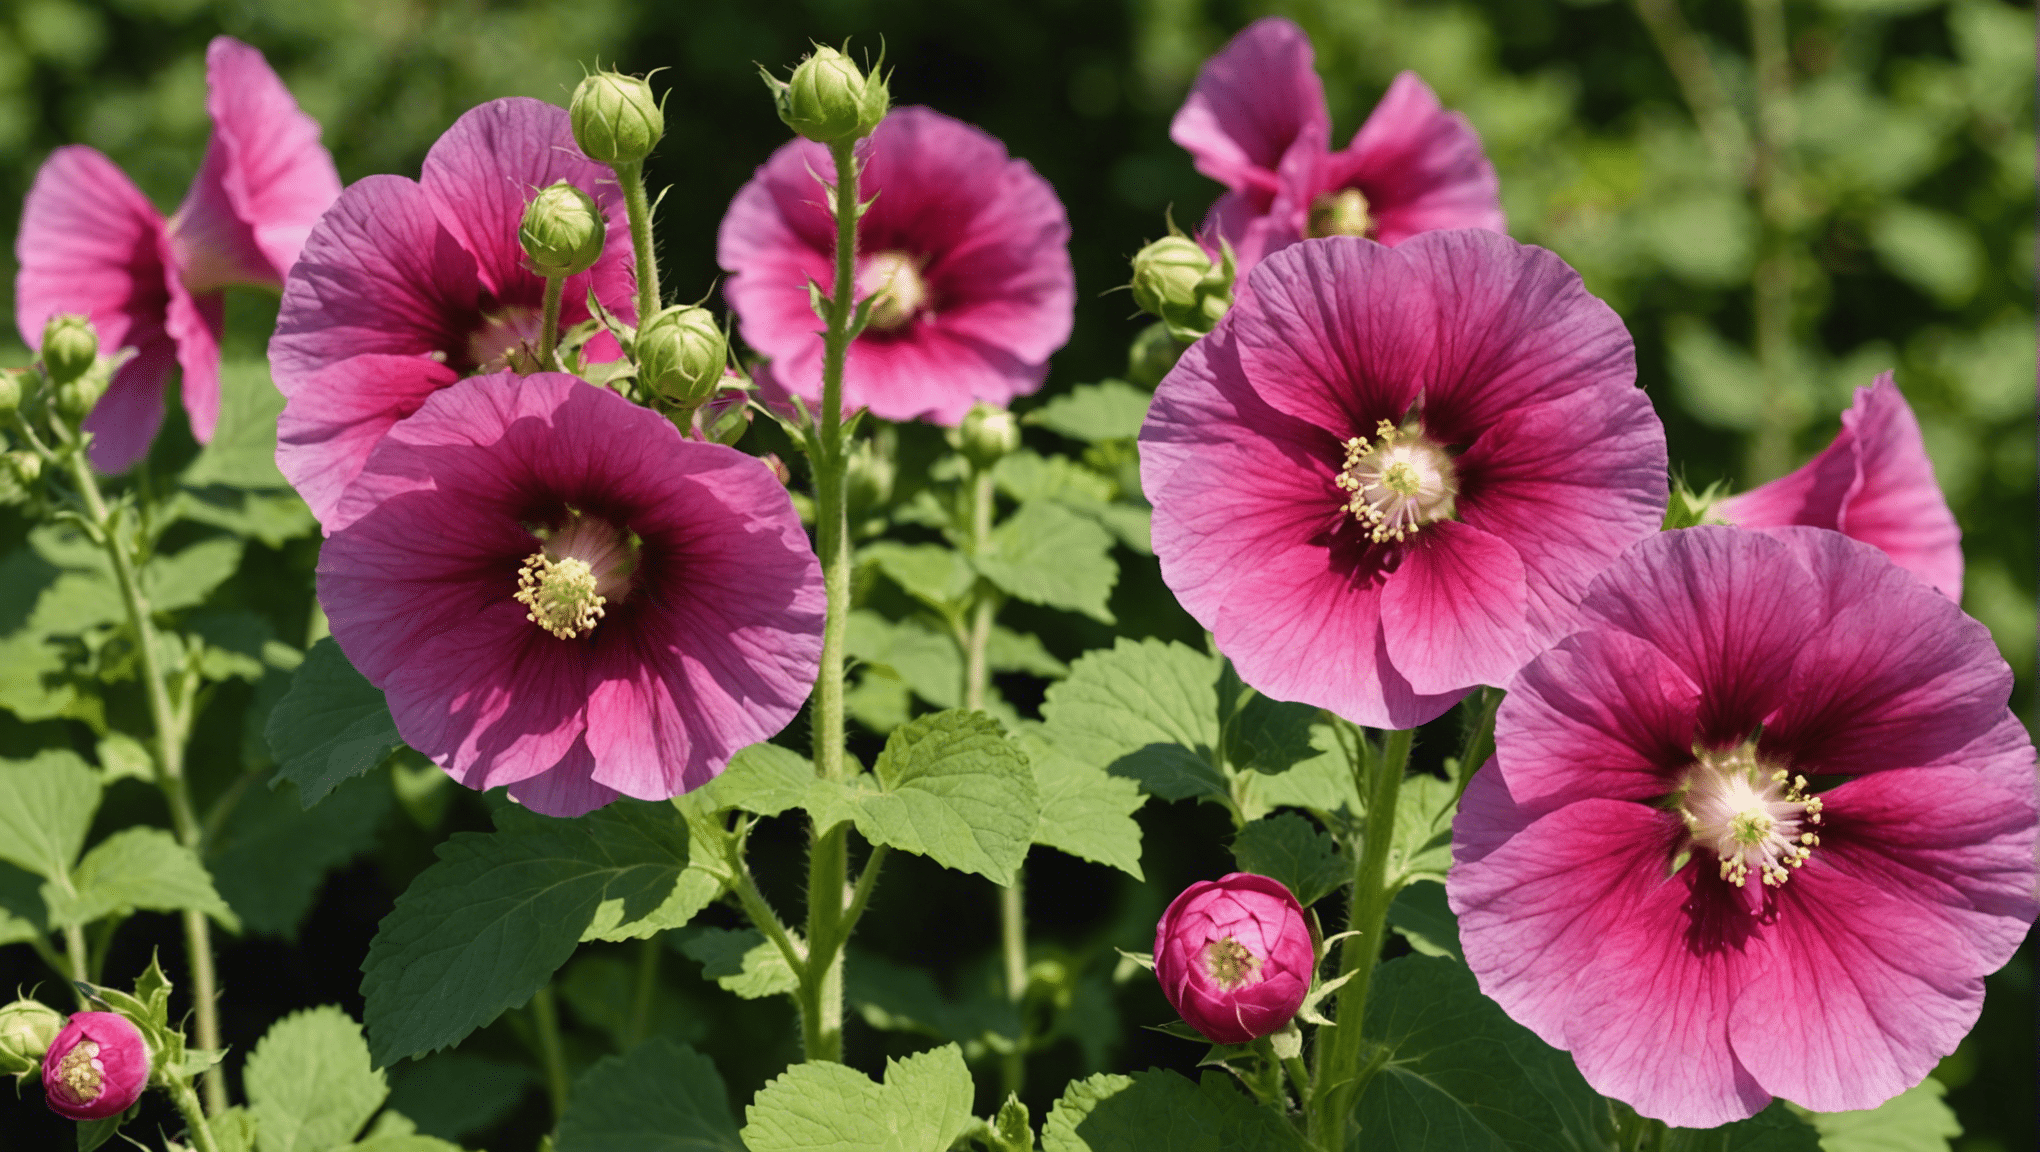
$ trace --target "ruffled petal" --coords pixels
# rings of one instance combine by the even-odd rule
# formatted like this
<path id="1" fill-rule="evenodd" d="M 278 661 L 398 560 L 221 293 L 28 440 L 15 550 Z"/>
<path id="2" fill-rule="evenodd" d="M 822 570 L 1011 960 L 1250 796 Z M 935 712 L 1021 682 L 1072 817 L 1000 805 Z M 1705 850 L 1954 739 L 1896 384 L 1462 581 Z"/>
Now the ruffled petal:
<path id="1" fill-rule="evenodd" d="M 1313 193 L 1357 186 L 1367 198 L 1376 227 L 1371 237 L 1390 247 L 1426 231 L 1467 228 L 1506 233 L 1506 224 L 1499 197 L 1499 181 L 1474 129 L 1463 114 L 1444 110 L 1432 90 L 1413 71 L 1400 72 L 1345 150 L 1328 157 L 1317 177 Z"/>
<path id="2" fill-rule="evenodd" d="M 1266 439 L 1285 446 L 1285 451 L 1300 458 L 1331 452 L 1333 442 L 1321 429 L 1275 410 L 1259 397 L 1241 369 L 1229 313 L 1214 330 L 1185 349 L 1176 363 L 1157 387 L 1139 436 L 1142 491 L 1152 494 L 1164 491 L 1179 466 L 1205 453 L 1211 445 L 1246 438 Z"/>
<path id="3" fill-rule="evenodd" d="M 1428 525 L 1403 545 L 1401 563 L 1382 588 L 1381 609 L 1386 648 L 1397 669 L 1416 692 L 1438 694 L 1457 692 L 1478 684 L 1504 684 L 1534 651 L 1524 621 L 1526 592 L 1523 559 L 1506 541 L 1469 525 L 1447 520 Z"/>
<path id="4" fill-rule="evenodd" d="M 577 742 L 557 765 L 538 775 L 510 785 L 507 793 L 526 808 L 545 815 L 563 818 L 577 817 L 604 806 L 619 798 L 622 793 L 595 782 L 592 777 L 593 757 L 583 739 Z"/>
<path id="5" fill-rule="evenodd" d="M 174 279 L 169 282 L 170 297 L 166 313 L 166 331 L 176 345 L 178 362 L 182 370 L 181 395 L 194 439 L 201 444 L 211 443 L 219 411 L 220 341 L 224 328 L 223 295 L 216 291 L 193 297 Z"/>
<path id="6" fill-rule="evenodd" d="M 114 163 L 92 148 L 74 145 L 57 149 L 42 165 L 25 199 L 15 249 L 19 267 L 16 284 L 16 320 L 24 343 L 39 349 L 45 322 L 58 312 L 84 315 L 93 322 L 105 354 L 122 347 L 142 348 L 161 336 L 169 295 L 161 247 L 164 224 L 159 213 Z"/>
<path id="7" fill-rule="evenodd" d="M 1526 666 L 1512 684 L 1496 716 L 1497 765 L 1511 795 L 1528 804 L 1548 806 L 1593 797 L 1650 802 L 1675 790 L 1675 772 L 1689 763 L 1700 704 L 1700 688 L 1656 647 L 1627 633 L 1589 630 L 1570 636 Z"/>
<path id="8" fill-rule="evenodd" d="M 1452 850 L 1455 865 L 1478 862 L 1507 842 L 1545 812 L 1518 803 L 1505 782 L 1497 760 L 1492 758 L 1477 770 L 1460 799 L 1453 819 Z"/>
<path id="9" fill-rule="evenodd" d="M 1252 188 L 1271 194 L 1276 187 L 1276 169 L 1285 154 L 1295 147 L 1321 153 L 1329 142 L 1329 120 L 1320 79 L 1314 70 L 1314 51 L 1304 30 L 1286 19 L 1271 16 L 1251 23 L 1205 64 L 1170 129 L 1171 139 L 1192 154 L 1197 170 L 1237 191 Z"/>

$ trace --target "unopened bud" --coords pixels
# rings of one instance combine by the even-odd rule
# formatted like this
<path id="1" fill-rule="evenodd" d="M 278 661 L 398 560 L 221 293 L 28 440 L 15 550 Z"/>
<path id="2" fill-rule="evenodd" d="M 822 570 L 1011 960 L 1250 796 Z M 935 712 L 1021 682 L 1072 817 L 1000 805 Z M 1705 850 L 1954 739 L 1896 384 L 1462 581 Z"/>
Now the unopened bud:
<path id="1" fill-rule="evenodd" d="M 39 479 L 43 463 L 41 457 L 30 451 L 18 450 L 5 453 L 3 459 L 9 472 L 21 487 L 32 487 Z"/>
<path id="2" fill-rule="evenodd" d="M 53 383 L 62 384 L 85 375 L 94 365 L 98 356 L 99 342 L 92 324 L 85 317 L 69 314 L 57 314 L 49 318 L 43 331 L 41 351 L 45 370 Z"/>
<path id="3" fill-rule="evenodd" d="M 111 366 L 109 362 L 99 362 L 77 377 L 59 383 L 55 389 L 56 403 L 59 413 L 68 421 L 74 424 L 81 422 L 87 417 L 106 390 L 111 378 Z"/>
<path id="4" fill-rule="evenodd" d="M 850 58 L 833 48 L 822 46 L 797 66 L 789 83 L 766 76 L 766 82 L 773 92 L 780 117 L 793 131 L 812 141 L 828 145 L 869 136 L 889 110 L 889 92 L 882 75 L 875 71 L 867 76 Z"/>
<path id="5" fill-rule="evenodd" d="M 563 180 L 539 191 L 527 205 L 518 236 L 534 272 L 549 279 L 574 275 L 589 269 L 602 254 L 606 237 L 606 221 L 600 207 L 588 193 Z"/>
<path id="6" fill-rule="evenodd" d="M 1144 247 L 1133 259 L 1132 291 L 1138 307 L 1162 320 L 1177 339 L 1187 343 L 1210 331 L 1230 307 L 1235 269 L 1229 249 L 1221 262 L 1214 262 L 1201 246 L 1187 236 L 1171 234 Z"/>
<path id="7" fill-rule="evenodd" d="M 1167 324 L 1158 322 L 1144 329 L 1135 339 L 1129 349 L 1127 376 L 1129 382 L 1141 388 L 1152 390 L 1175 365 L 1184 350 L 1184 345 L 1171 334 Z"/>
<path id="8" fill-rule="evenodd" d="M 122 1113 L 139 1098 L 151 1075 L 151 1054 L 142 1033 L 125 1016 L 108 1012 L 82 1012 L 72 1015 L 45 1052 L 42 1063 L 42 1079 L 48 1107 L 73 1121 L 99 1120 Z"/>
<path id="9" fill-rule="evenodd" d="M 647 158 L 664 132 L 663 112 L 645 79 L 602 70 L 586 77 L 577 87 L 570 102 L 570 116 L 573 134 L 583 153 L 593 160 L 610 165 L 638 163 Z"/>
<path id="10" fill-rule="evenodd" d="M 1020 446 L 1020 431 L 1017 419 L 1009 410 L 981 401 L 966 414 L 958 430 L 957 446 L 978 469 L 988 468 Z"/>
<path id="11" fill-rule="evenodd" d="M 38 1001 L 23 999 L 0 1007 L 0 1075 L 23 1075 L 37 1070 L 45 1053 L 64 1025 L 64 1015 Z"/>
<path id="12" fill-rule="evenodd" d="M 723 379 L 727 361 L 727 340 L 712 314 L 702 307 L 676 306 L 664 309 L 638 330 L 635 347 L 640 383 L 670 403 L 681 408 L 694 408 L 713 396 Z"/>
<path id="13" fill-rule="evenodd" d="M 23 397 L 23 370 L 0 369 L 0 416 L 5 416 L 17 410 Z"/>
<path id="14" fill-rule="evenodd" d="M 891 500 L 897 474 L 897 466 L 888 445 L 875 438 L 858 441 L 852 448 L 846 461 L 846 500 L 854 519 L 880 508 Z"/>

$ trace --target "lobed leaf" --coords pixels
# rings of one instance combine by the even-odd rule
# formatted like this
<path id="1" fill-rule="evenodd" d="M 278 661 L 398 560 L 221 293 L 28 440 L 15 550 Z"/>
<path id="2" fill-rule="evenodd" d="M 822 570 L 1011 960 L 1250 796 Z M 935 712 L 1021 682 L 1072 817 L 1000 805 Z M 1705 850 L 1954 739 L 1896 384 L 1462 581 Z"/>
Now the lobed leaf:
<path id="1" fill-rule="evenodd" d="M 749 1152 L 947 1152 L 971 1123 L 972 1081 L 959 1048 L 953 1044 L 901 1060 L 888 1060 L 883 1085 L 844 1065 L 820 1062 L 796 1065 L 765 1085 L 747 1109 L 742 1141 Z"/>
<path id="2" fill-rule="evenodd" d="M 316 805 L 341 782 L 372 770 L 403 743 L 382 694 L 348 662 L 336 643 L 329 636 L 315 643 L 292 678 L 289 692 L 273 707 L 264 733 L 280 768 L 272 787 L 287 779 L 296 784 L 304 806 Z"/>
<path id="3" fill-rule="evenodd" d="M 1119 572 L 1111 556 L 1112 536 L 1097 523 L 1051 500 L 1034 500 L 1023 503 L 1015 513 L 993 529 L 987 550 L 973 561 L 979 572 L 1008 594 L 1031 603 L 1080 612 L 1110 625 L 1115 620 L 1107 604 Z"/>
<path id="4" fill-rule="evenodd" d="M 1216 684 L 1219 668 L 1216 660 L 1179 643 L 1119 638 L 1112 649 L 1089 652 L 1073 663 L 1069 677 L 1049 688 L 1042 708 L 1047 742 L 1078 761 L 1136 779 L 1148 793 L 1168 800 L 1227 794 L 1227 781 L 1214 763 L 1220 741 Z"/>
<path id="5" fill-rule="evenodd" d="M 44 877 L 56 877 L 67 873 L 77 860 L 101 796 L 100 776 L 72 751 L 46 750 L 27 760 L 0 760 L 0 861 L 10 862 Z"/>
<path id="6" fill-rule="evenodd" d="M 1269 877 L 1285 884 L 1305 908 L 1342 887 L 1352 875 L 1351 864 L 1328 836 L 1302 817 L 1288 812 L 1244 824 L 1233 841 L 1232 852 L 1240 870 Z"/>
<path id="7" fill-rule="evenodd" d="M 570 1104 L 559 1123 L 555 1147 L 558 1152 L 745 1152 L 723 1080 L 711 1059 L 684 1044 L 662 1038 L 649 1041 L 624 1056 L 608 1056 L 598 1061 L 576 1081 Z"/>
<path id="8" fill-rule="evenodd" d="M 130 827 L 112 834 L 89 851 L 71 875 L 69 889 L 53 881 L 42 888 L 52 926 L 83 925 L 123 909 L 174 911 L 189 909 L 203 912 L 230 930 L 239 931 L 240 921 L 216 890 L 210 873 L 191 851 L 166 830 L 150 827 Z"/>
<path id="9" fill-rule="evenodd" d="M 1042 1152 L 1307 1152 L 1310 1146 L 1279 1115 L 1258 1105 L 1234 1087 L 1224 1073 L 1209 1070 L 1196 1085 L 1176 1073 L 1154 1070 L 1130 1076 L 1102 1074 L 1071 1083 L 1049 1113 L 1041 1133 Z"/>
<path id="10" fill-rule="evenodd" d="M 299 1011 L 276 1022 L 248 1056 L 243 1074 L 259 1152 L 322 1152 L 351 1141 L 386 1099 L 388 1090 L 384 1074 L 371 1066 L 370 1054 L 358 1024 L 338 1007 L 330 1005 Z"/>

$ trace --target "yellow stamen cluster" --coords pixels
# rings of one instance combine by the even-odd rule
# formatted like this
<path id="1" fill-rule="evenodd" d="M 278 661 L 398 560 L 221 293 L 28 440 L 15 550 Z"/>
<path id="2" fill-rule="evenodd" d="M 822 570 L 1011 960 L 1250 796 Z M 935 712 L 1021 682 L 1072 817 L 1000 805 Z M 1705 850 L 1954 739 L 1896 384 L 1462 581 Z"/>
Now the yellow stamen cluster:
<path id="1" fill-rule="evenodd" d="M 1431 520 L 1452 515 L 1455 492 L 1444 454 L 1417 434 L 1382 420 L 1377 422 L 1375 438 L 1353 437 L 1343 442 L 1344 460 L 1334 485 L 1350 494 L 1344 508 L 1365 527 L 1372 542 L 1403 541 Z M 1426 468 L 1437 474 L 1426 479 Z"/>
<path id="2" fill-rule="evenodd" d="M 55 1079 L 58 1087 L 74 1104 L 87 1104 L 99 1098 L 104 1079 L 102 1070 L 96 1061 L 100 1048 L 96 1042 L 82 1041 L 65 1054 L 58 1063 Z"/>
<path id="3" fill-rule="evenodd" d="M 1366 196 L 1358 188 L 1347 188 L 1331 193 L 1322 193 L 1314 198 L 1307 215 L 1306 236 L 1314 238 L 1337 236 L 1366 237 L 1374 231 L 1375 225 Z"/>
<path id="4" fill-rule="evenodd" d="M 1700 762 L 1688 780 L 1680 808 L 1695 843 L 1711 848 L 1718 858 L 1720 879 L 1740 889 L 1755 869 L 1765 887 L 1780 888 L 1810 857 L 1821 841 L 1812 827 L 1822 823 L 1823 800 L 1807 794 L 1807 777 L 1759 764 L 1752 741 L 1729 751 L 1696 750 Z"/>
<path id="5" fill-rule="evenodd" d="M 602 617 L 607 599 L 597 592 L 597 579 L 588 562 L 571 557 L 555 561 L 541 552 L 528 556 L 520 569 L 515 599 L 529 608 L 527 619 L 558 638 L 569 639 L 591 632 Z"/>
<path id="6" fill-rule="evenodd" d="M 1204 957 L 1209 977 L 1222 988 L 1229 990 L 1254 981 L 1261 963 L 1246 946 L 1233 937 L 1227 936 L 1211 942 L 1206 946 Z"/>

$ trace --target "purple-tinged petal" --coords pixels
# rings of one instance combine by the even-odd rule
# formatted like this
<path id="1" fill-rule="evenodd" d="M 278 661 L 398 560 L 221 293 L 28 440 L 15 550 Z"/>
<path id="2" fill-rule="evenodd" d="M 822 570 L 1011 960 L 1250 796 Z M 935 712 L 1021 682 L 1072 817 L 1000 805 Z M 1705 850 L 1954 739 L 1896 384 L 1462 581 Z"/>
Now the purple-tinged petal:
<path id="1" fill-rule="evenodd" d="M 1314 180 L 1313 193 L 1356 187 L 1366 196 L 1376 227 L 1371 237 L 1390 247 L 1426 231 L 1467 228 L 1506 233 L 1506 222 L 1500 203 L 1498 178 L 1482 147 L 1478 136 L 1463 114 L 1444 110 L 1432 90 L 1413 72 L 1400 72 L 1345 150 L 1327 157 Z"/>
<path id="2" fill-rule="evenodd" d="M 609 804 L 624 794 L 594 781 L 592 777 L 594 761 L 584 740 L 576 743 L 559 763 L 542 773 L 510 785 L 507 793 L 526 808 L 545 815 L 563 818 L 577 817 Z"/>
<path id="3" fill-rule="evenodd" d="M 164 419 L 166 382 L 177 362 L 178 344 L 166 335 L 158 335 L 136 351 L 136 355 L 116 372 L 107 389 L 82 425 L 93 436 L 87 455 L 94 468 L 109 475 L 124 472 L 145 457 Z"/>
<path id="4" fill-rule="evenodd" d="M 74 145 L 56 149 L 40 168 L 24 202 L 22 223 L 15 247 L 19 268 L 16 284 L 16 319 L 23 341 L 37 349 L 49 316 L 68 312 L 89 317 L 98 332 L 102 351 L 109 354 L 122 347 L 144 347 L 161 335 L 168 295 L 161 243 L 164 225 L 160 214 L 111 161 L 92 148 Z"/>
<path id="5" fill-rule="evenodd" d="M 172 279 L 169 283 L 170 296 L 166 313 L 166 330 L 176 345 L 178 362 L 182 370 L 181 395 L 194 439 L 201 444 L 211 443 L 219 411 L 220 341 L 224 324 L 222 294 L 216 291 L 193 297 L 181 284 Z"/>
<path id="6" fill-rule="evenodd" d="M 1380 601 L 1386 648 L 1396 667 L 1418 693 L 1447 694 L 1474 684 L 1504 684 L 1533 653 L 1524 620 L 1526 593 L 1523 561 L 1514 548 L 1500 538 L 1464 523 L 1446 520 L 1427 526 L 1403 545 L 1401 564 L 1385 583 Z"/>
<path id="7" fill-rule="evenodd" d="M 1457 806 L 1452 829 L 1452 852 L 1455 866 L 1478 862 L 1507 842 L 1545 812 L 1518 804 L 1504 779 L 1497 760 L 1491 758 L 1470 780 Z"/>
<path id="8" fill-rule="evenodd" d="M 373 354 L 344 358 L 309 377 L 288 398 L 278 423 L 277 465 L 329 533 L 344 527 L 375 503 L 371 497 L 343 509 L 342 497 L 380 440 L 396 422 L 416 411 L 432 393 L 457 381 L 459 374 L 444 364 L 426 357 Z"/>
<path id="9" fill-rule="evenodd" d="M 1283 445 L 1300 460 L 1330 450 L 1323 430 L 1275 410 L 1259 397 L 1241 369 L 1229 313 L 1211 332 L 1185 349 L 1156 391 L 1139 435 L 1142 491 L 1152 494 L 1164 491 L 1179 466 L 1206 453 L 1213 443 L 1228 443 L 1241 438 L 1265 439 Z"/>
<path id="10" fill-rule="evenodd" d="M 1271 16 L 1252 23 L 1205 63 L 1185 102 L 1171 122 L 1170 138 L 1192 154 L 1197 170 L 1237 191 L 1253 188 L 1269 195 L 1276 191 L 1276 167 L 1293 147 L 1321 153 L 1329 142 L 1329 118 L 1309 39 L 1300 27 L 1285 19 Z"/>
<path id="11" fill-rule="evenodd" d="M 1650 802 L 1675 790 L 1677 770 L 1691 762 L 1701 692 L 1691 679 L 1653 645 L 1620 631 L 1585 631 L 1567 638 L 1526 666 L 1511 685 L 1496 717 L 1497 766 L 1512 798 L 1543 807 L 1593 797 Z"/>

